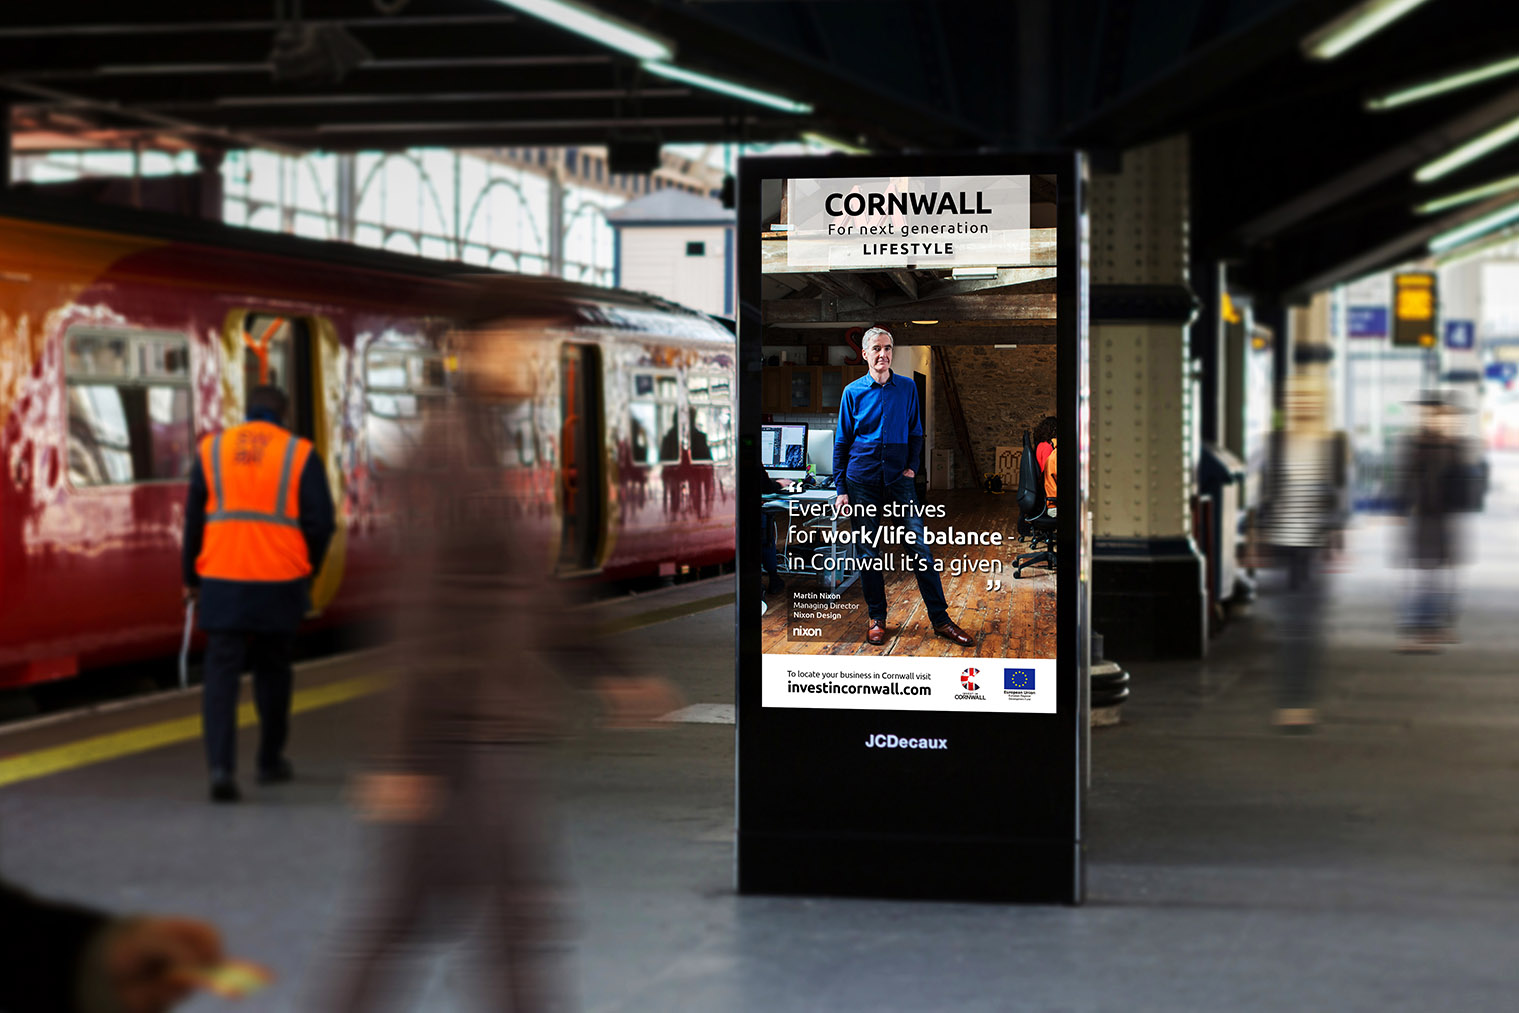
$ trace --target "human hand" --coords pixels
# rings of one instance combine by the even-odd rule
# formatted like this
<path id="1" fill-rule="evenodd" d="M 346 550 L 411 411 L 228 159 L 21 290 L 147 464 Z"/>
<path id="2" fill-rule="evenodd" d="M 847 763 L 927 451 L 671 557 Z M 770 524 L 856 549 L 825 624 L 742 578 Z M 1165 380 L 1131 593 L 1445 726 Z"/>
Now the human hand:
<path id="1" fill-rule="evenodd" d="M 834 501 L 835 511 L 841 514 L 847 515 L 849 506 L 849 499 L 847 494 L 839 494 Z"/>
<path id="2" fill-rule="evenodd" d="M 183 1000 L 193 989 L 202 970 L 220 964 L 224 958 L 219 934 L 211 924 L 186 918 L 152 916 L 125 921 L 111 930 L 103 951 L 104 972 L 109 992 L 125 1013 L 161 1013 Z"/>
<path id="3" fill-rule="evenodd" d="M 420 823 L 432 817 L 436 812 L 441 801 L 442 787 L 438 777 L 423 774 L 389 772 L 365 774 L 359 777 L 354 786 L 352 796 L 361 818 L 372 822 L 387 823 Z"/>
<path id="4" fill-rule="evenodd" d="M 182 591 L 183 592 L 182 599 L 185 604 L 197 602 L 200 589 L 198 586 L 183 586 Z"/>
<path id="5" fill-rule="evenodd" d="M 605 708 L 604 727 L 617 729 L 653 728 L 657 719 L 684 706 L 684 698 L 669 680 L 658 676 L 641 676 L 637 677 L 597 679 L 595 688 Z"/>
<path id="6" fill-rule="evenodd" d="M 915 478 L 915 471 L 912 468 L 906 469 L 902 472 L 903 477 L 911 478 Z"/>

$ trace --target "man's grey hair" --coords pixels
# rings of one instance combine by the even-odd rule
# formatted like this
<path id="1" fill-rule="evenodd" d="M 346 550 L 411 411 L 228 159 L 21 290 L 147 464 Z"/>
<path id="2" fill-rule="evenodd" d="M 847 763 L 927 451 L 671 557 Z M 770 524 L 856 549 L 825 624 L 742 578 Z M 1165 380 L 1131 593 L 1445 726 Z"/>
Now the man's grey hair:
<path id="1" fill-rule="evenodd" d="M 863 334 L 861 341 L 861 348 L 863 349 L 869 346 L 873 338 L 884 336 L 886 338 L 891 340 L 894 347 L 894 338 L 890 331 L 883 327 L 876 326 L 869 329 Z"/>

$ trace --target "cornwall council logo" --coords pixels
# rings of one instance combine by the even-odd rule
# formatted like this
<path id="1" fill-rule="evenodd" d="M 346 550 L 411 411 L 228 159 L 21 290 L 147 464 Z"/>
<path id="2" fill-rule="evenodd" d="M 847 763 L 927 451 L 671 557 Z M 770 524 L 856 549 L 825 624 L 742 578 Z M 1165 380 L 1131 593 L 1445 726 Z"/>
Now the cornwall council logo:
<path id="1" fill-rule="evenodd" d="M 974 679 L 980 674 L 978 669 L 972 668 L 965 669 L 961 676 L 962 688 L 968 692 L 974 692 L 978 690 L 978 686 Z"/>

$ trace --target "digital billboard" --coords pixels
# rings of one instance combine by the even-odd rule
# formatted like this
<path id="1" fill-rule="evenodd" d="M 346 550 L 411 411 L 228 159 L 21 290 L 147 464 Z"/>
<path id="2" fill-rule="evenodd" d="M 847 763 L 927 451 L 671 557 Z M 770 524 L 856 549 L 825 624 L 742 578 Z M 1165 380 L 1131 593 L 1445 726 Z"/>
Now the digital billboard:
<path id="1" fill-rule="evenodd" d="M 1079 894 L 1078 759 L 1084 739 L 1085 698 L 1078 677 L 1084 650 L 1085 355 L 1076 160 L 986 156 L 951 159 L 745 159 L 740 172 L 740 359 L 739 881 L 741 888 L 1069 899 Z M 925 834 L 1023 848 L 1035 851 L 1018 875 L 873 874 L 871 860 L 812 862 L 804 875 L 774 850 L 789 845 L 795 858 L 847 838 L 884 843 Z M 989 799 L 1013 809 L 988 812 Z"/>

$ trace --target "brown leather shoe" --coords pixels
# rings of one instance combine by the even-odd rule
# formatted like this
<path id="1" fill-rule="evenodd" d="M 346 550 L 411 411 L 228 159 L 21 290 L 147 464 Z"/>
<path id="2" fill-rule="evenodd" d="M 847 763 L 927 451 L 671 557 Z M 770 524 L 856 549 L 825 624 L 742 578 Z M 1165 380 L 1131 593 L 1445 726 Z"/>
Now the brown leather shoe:
<path id="1" fill-rule="evenodd" d="M 933 627 L 936 635 L 949 639 L 962 646 L 968 647 L 974 644 L 974 639 L 952 621 Z"/>
<path id="2" fill-rule="evenodd" d="M 868 629 L 866 639 L 868 643 L 875 646 L 883 645 L 886 638 L 886 630 L 884 624 L 874 620 L 872 620 Z"/>

